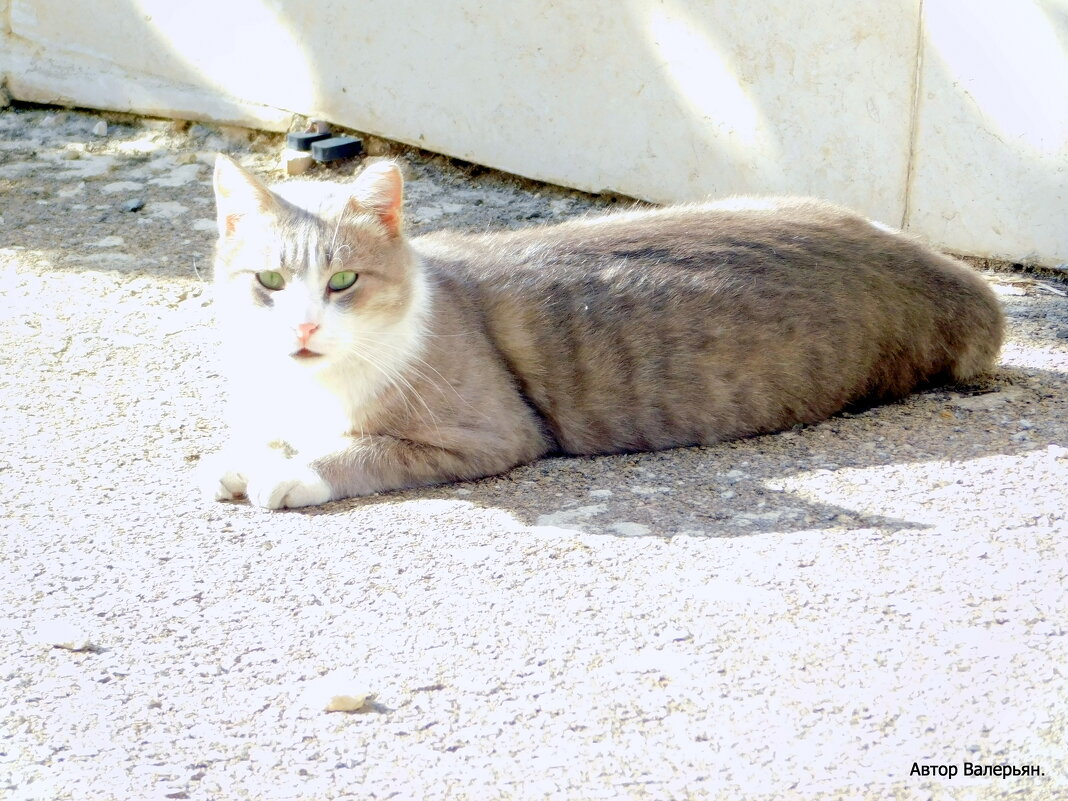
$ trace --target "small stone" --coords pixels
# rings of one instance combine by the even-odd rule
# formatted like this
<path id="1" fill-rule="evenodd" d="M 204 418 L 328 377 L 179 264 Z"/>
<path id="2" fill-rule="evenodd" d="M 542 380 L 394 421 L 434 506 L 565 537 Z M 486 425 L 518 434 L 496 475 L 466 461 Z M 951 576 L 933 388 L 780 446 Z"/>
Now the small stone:
<path id="1" fill-rule="evenodd" d="M 416 222 L 431 222 L 441 218 L 444 212 L 440 207 L 428 205 L 417 208 L 414 215 Z"/>
<path id="2" fill-rule="evenodd" d="M 133 198 L 122 203 L 120 207 L 123 212 L 136 212 L 142 210 L 145 205 L 145 201 L 141 198 Z"/>
<path id="3" fill-rule="evenodd" d="M 164 131 L 168 130 L 173 122 L 172 120 L 164 119 L 143 118 L 140 122 L 141 127 L 146 130 L 155 131 Z"/>
<path id="4" fill-rule="evenodd" d="M 188 207 L 175 201 L 154 201 L 152 204 L 147 206 L 147 212 L 153 216 L 172 219 L 182 215 L 188 212 Z"/>
<path id="5" fill-rule="evenodd" d="M 65 150 L 60 153 L 60 158 L 63 160 L 71 161 L 80 159 L 82 155 L 80 151 L 74 150 Z"/>
<path id="6" fill-rule="evenodd" d="M 100 120 L 92 127 L 92 132 L 95 136 L 102 137 L 107 135 L 108 129 L 106 121 Z"/>
<path id="7" fill-rule="evenodd" d="M 101 187 L 101 191 L 107 194 L 136 192 L 143 189 L 145 184 L 132 181 L 117 181 L 106 184 Z"/>
<path id="8" fill-rule="evenodd" d="M 365 138 L 365 151 L 368 156 L 389 156 L 392 151 L 390 143 L 386 140 L 370 136 Z"/>
<path id="9" fill-rule="evenodd" d="M 283 151 L 281 161 L 281 166 L 287 175 L 292 176 L 302 175 L 311 167 L 314 161 L 310 153 L 287 148 Z"/>
<path id="10" fill-rule="evenodd" d="M 197 158 L 196 154 L 188 152 L 180 153 L 174 156 L 174 163 L 180 166 L 192 164 L 197 162 Z"/>
<path id="11" fill-rule="evenodd" d="M 230 143 L 240 145 L 245 145 L 250 141 L 252 133 L 249 129 L 233 126 L 220 126 L 219 131 L 223 138 Z"/>
<path id="12" fill-rule="evenodd" d="M 363 708 L 369 698 L 369 693 L 361 692 L 353 695 L 341 694 L 332 696 L 324 708 L 324 711 L 331 712 L 354 712 Z"/>
<path id="13" fill-rule="evenodd" d="M 650 528 L 642 524 L 630 521 L 621 521 L 610 524 L 609 528 L 617 534 L 623 536 L 647 536 L 650 532 Z"/>
<path id="14" fill-rule="evenodd" d="M 112 235 L 90 243 L 90 247 L 110 248 L 119 247 L 125 244 L 123 237 Z"/>
<path id="15" fill-rule="evenodd" d="M 188 184 L 198 179 L 203 166 L 194 158 L 193 163 L 175 167 L 166 174 L 148 180 L 149 184 L 170 188 L 174 188 Z"/>
<path id="16" fill-rule="evenodd" d="M 78 184 L 62 189 L 57 192 L 57 196 L 63 198 L 67 198 L 75 196 L 81 193 L 85 190 L 85 182 L 81 182 Z"/>
<path id="17" fill-rule="evenodd" d="M 960 397 L 951 402 L 951 406 L 971 411 L 982 411 L 989 410 L 1006 403 L 1021 399 L 1024 393 L 1019 389 L 1009 386 L 996 391 L 976 395 Z"/>
<path id="18" fill-rule="evenodd" d="M 34 639 L 40 644 L 71 651 L 88 651 L 96 649 L 85 632 L 78 624 L 65 620 L 55 620 L 42 623 L 38 626 Z"/>
<path id="19" fill-rule="evenodd" d="M 327 712 L 355 712 L 365 708 L 373 696 L 351 669 L 340 669 L 308 682 L 301 695 L 300 706 L 309 710 L 321 710 Z"/>

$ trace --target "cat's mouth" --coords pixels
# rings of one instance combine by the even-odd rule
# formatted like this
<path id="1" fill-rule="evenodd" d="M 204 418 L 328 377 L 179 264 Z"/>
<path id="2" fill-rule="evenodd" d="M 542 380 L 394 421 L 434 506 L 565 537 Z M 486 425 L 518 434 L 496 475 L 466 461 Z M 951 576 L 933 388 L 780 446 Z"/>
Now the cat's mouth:
<path id="1" fill-rule="evenodd" d="M 302 348 L 290 354 L 292 358 L 302 360 L 312 360 L 322 358 L 324 354 L 312 351 L 306 348 Z"/>

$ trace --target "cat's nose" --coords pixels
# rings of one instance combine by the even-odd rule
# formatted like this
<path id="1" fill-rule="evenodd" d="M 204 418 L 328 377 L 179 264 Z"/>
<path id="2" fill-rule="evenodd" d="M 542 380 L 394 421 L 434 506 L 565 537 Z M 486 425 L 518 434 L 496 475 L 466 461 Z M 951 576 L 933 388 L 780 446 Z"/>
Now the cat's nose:
<path id="1" fill-rule="evenodd" d="M 319 327 L 317 323 L 302 323 L 297 326 L 298 337 L 302 347 L 306 347 L 311 336 Z"/>

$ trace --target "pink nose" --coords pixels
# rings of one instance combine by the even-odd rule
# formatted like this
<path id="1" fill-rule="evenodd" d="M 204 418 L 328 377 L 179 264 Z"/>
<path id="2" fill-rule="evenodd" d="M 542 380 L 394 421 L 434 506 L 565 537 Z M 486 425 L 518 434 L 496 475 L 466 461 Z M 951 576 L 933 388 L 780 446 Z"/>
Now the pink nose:
<path id="1" fill-rule="evenodd" d="M 303 323 L 297 326 L 298 337 L 302 347 L 306 347 L 311 336 L 319 327 L 317 323 Z"/>

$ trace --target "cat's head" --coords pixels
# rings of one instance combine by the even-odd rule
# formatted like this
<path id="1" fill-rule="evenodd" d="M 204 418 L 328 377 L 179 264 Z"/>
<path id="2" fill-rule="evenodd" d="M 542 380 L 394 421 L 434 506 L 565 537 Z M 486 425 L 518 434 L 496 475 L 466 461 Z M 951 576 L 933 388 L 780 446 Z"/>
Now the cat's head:
<path id="1" fill-rule="evenodd" d="M 236 346 L 250 362 L 282 362 L 313 371 L 346 363 L 389 368 L 412 343 L 419 317 L 420 287 L 413 256 L 402 232 L 402 176 L 396 164 L 381 161 L 368 166 L 352 184 L 284 184 L 273 191 L 222 154 L 216 160 L 214 183 L 219 235 L 214 264 L 218 318 L 230 347 Z"/>

